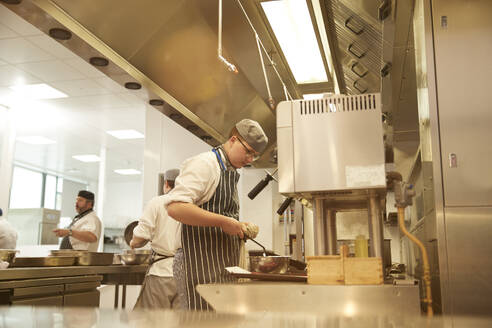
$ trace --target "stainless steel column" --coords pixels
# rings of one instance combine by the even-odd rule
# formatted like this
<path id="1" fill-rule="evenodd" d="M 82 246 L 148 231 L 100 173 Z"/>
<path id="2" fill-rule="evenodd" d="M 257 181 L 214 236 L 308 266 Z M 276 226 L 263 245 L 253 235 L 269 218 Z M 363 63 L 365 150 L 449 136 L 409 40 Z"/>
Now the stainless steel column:
<path id="1" fill-rule="evenodd" d="M 325 255 L 336 255 L 337 249 L 337 242 L 336 219 L 336 211 L 325 207 L 324 211 L 324 215 L 325 219 L 324 224 L 325 249 Z"/>
<path id="2" fill-rule="evenodd" d="M 325 228 L 324 205 L 324 199 L 315 199 L 313 208 L 314 224 L 314 237 L 315 251 L 315 255 L 326 255 L 325 244 Z"/>
<path id="3" fill-rule="evenodd" d="M 380 206 L 380 201 L 379 197 L 376 193 L 372 193 L 369 195 L 368 204 L 368 222 L 370 239 L 369 256 L 372 257 L 379 257 L 383 258 L 383 245 L 384 239 L 382 221 L 382 216 Z"/>
<path id="4" fill-rule="evenodd" d="M 296 260 L 305 261 L 303 254 L 304 246 L 303 248 L 304 240 L 304 235 L 303 212 L 303 206 L 300 201 L 294 201 L 294 217 L 296 229 L 296 247 L 295 252 L 296 256 L 295 258 Z"/>

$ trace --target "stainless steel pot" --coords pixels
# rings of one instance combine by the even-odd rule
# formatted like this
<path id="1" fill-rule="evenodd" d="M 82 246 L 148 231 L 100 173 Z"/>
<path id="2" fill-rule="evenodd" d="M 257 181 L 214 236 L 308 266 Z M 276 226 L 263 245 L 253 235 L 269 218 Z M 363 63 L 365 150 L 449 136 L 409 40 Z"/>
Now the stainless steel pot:
<path id="1" fill-rule="evenodd" d="M 151 255 L 151 251 L 149 250 L 127 250 L 124 254 L 120 254 L 121 262 L 122 262 L 126 265 L 131 265 L 148 264 L 150 260 Z"/>
<path id="2" fill-rule="evenodd" d="M 289 266 L 290 256 L 250 256 L 250 269 L 252 272 L 265 273 L 271 273 L 282 274 L 287 272 Z"/>

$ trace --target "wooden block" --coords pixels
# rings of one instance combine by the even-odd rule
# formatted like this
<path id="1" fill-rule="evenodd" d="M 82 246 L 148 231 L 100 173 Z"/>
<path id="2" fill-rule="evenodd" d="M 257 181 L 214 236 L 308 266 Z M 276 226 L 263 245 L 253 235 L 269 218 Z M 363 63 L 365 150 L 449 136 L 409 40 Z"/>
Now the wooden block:
<path id="1" fill-rule="evenodd" d="M 378 285 L 383 283 L 382 260 L 381 258 L 369 257 L 367 258 L 344 258 L 344 264 L 345 284 L 350 285 Z"/>
<path id="2" fill-rule="evenodd" d="M 338 285 L 344 284 L 343 267 L 343 262 L 340 256 L 326 255 L 328 256 L 315 256 L 307 257 L 307 262 L 308 284 L 315 284 Z"/>

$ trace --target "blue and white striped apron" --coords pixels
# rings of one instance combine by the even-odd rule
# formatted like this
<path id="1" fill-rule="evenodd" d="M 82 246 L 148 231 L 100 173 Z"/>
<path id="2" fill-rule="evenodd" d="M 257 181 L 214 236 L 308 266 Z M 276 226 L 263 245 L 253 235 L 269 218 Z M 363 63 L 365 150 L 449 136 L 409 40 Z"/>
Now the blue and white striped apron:
<path id="1" fill-rule="evenodd" d="M 219 283 L 229 283 L 237 281 L 229 275 L 224 268 L 239 265 L 240 241 L 238 236 L 232 236 L 225 233 L 218 227 L 209 227 L 193 226 L 182 224 L 182 241 L 184 257 L 186 296 L 189 310 L 212 310 L 211 306 L 195 291 L 198 284 Z M 237 189 L 237 184 L 240 174 L 232 169 L 228 171 L 222 160 L 218 148 L 213 148 L 221 169 L 221 173 L 219 183 L 214 194 L 210 200 L 200 206 L 202 209 L 239 220 L 239 203 Z"/>

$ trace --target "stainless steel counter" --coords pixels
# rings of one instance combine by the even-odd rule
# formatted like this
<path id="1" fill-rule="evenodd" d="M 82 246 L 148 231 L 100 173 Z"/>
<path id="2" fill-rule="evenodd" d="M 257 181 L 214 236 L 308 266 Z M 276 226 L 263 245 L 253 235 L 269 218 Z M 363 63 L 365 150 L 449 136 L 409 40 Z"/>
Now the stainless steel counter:
<path id="1" fill-rule="evenodd" d="M 91 308 L 51 308 L 29 307 L 2 307 L 0 311 L 0 327 L 5 328 L 34 327 L 39 328 L 50 327 L 138 327 L 143 328 L 178 327 L 185 328 L 190 327 L 213 328 L 239 327 L 244 328 L 274 328 L 283 327 L 296 328 L 345 327 L 372 328 L 419 327 L 492 327 L 492 322 L 490 318 L 449 318 L 437 317 L 429 321 L 425 317 L 394 315 L 383 315 L 377 314 L 365 316 L 350 316 L 334 313 L 327 309 L 326 315 L 320 315 L 293 313 L 271 313 L 267 312 L 242 314 L 220 314 L 209 312 L 163 311 L 135 311 L 129 312 Z"/>
<path id="2" fill-rule="evenodd" d="M 366 315 L 376 313 L 381 314 L 404 315 L 420 315 L 419 287 L 415 284 L 409 285 L 313 285 L 302 283 L 280 282 L 250 282 L 237 284 L 218 284 L 198 285 L 197 290 L 200 294 L 217 312 L 238 314 L 251 312 L 266 311 L 276 312 L 280 311 L 322 314 L 328 311 L 350 315 Z"/>
<path id="3" fill-rule="evenodd" d="M 105 275 L 118 274 L 141 273 L 145 273 L 147 269 L 148 265 L 134 265 L 130 266 L 120 265 L 113 265 L 109 266 L 79 266 L 57 267 L 43 267 L 21 268 L 9 268 L 0 270 L 0 281 L 22 279 L 32 279 L 39 278 L 58 277 L 89 275 Z"/>
<path id="4" fill-rule="evenodd" d="M 148 265 L 136 265 L 130 266 L 112 265 L 110 266 L 85 266 L 51 267 L 13 268 L 0 270 L 0 304 L 7 304 L 12 305 L 16 304 L 70 306 L 99 306 L 99 292 L 96 288 L 103 284 L 115 285 L 115 308 L 118 308 L 119 288 L 122 284 L 122 307 L 125 308 L 126 298 L 126 285 L 140 285 L 143 281 Z"/>

